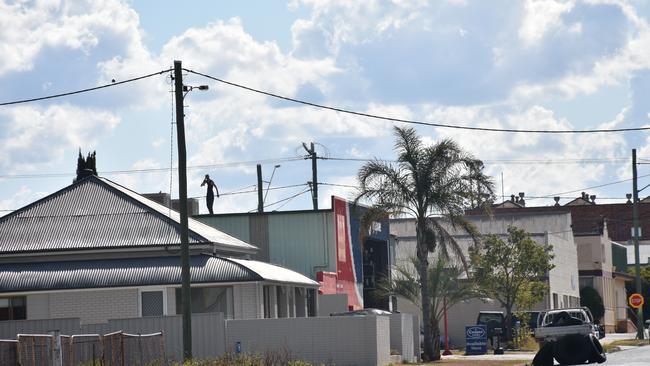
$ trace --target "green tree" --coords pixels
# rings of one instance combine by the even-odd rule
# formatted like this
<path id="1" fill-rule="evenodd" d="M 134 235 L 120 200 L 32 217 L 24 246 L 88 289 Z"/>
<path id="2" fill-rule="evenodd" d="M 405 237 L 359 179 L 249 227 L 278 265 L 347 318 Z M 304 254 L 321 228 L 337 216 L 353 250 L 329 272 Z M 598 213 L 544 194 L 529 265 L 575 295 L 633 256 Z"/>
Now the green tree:
<path id="1" fill-rule="evenodd" d="M 641 267 L 640 273 L 642 289 L 641 293 L 645 300 L 645 303 L 642 308 L 643 310 L 643 315 L 645 320 L 650 319 L 650 266 L 646 265 Z M 626 283 L 626 291 L 628 298 L 631 294 L 636 293 L 636 287 L 634 281 Z M 633 266 L 627 271 L 633 276 L 635 276 L 636 272 Z"/>
<path id="2" fill-rule="evenodd" d="M 477 293 L 473 282 L 468 280 L 459 280 L 462 276 L 464 270 L 463 266 L 452 260 L 446 259 L 442 256 L 437 256 L 433 263 L 428 266 L 427 285 L 432 299 L 429 311 L 432 316 L 432 327 L 434 343 L 434 355 L 440 355 L 440 344 L 437 340 L 440 336 L 440 323 L 443 318 L 446 304 L 447 309 L 461 301 L 476 297 Z M 391 279 L 379 284 L 379 295 L 399 295 L 409 300 L 423 311 L 421 299 L 421 282 L 414 268 L 418 268 L 418 258 L 412 258 L 412 266 L 397 265 Z"/>
<path id="3" fill-rule="evenodd" d="M 543 299 L 548 290 L 548 285 L 541 279 L 554 267 L 552 263 L 553 256 L 551 245 L 537 243 L 523 230 L 510 225 L 507 230 L 507 237 L 505 241 L 498 235 L 488 235 L 482 247 L 476 246 L 470 248 L 470 255 L 474 273 L 473 277 L 480 291 L 485 296 L 497 300 L 506 311 L 506 334 L 509 340 L 512 336 L 512 313 L 515 306 L 520 310 L 528 309 Z"/>
<path id="4" fill-rule="evenodd" d="M 424 353 L 427 360 L 439 359 L 439 354 L 434 354 L 431 309 L 432 300 L 428 276 L 429 254 L 437 250 L 440 255 L 448 258 L 450 254 L 459 258 L 466 268 L 466 263 L 461 247 L 447 231 L 445 224 L 464 229 L 477 241 L 478 235 L 475 228 L 464 218 L 464 209 L 471 203 L 481 202 L 485 195 L 493 195 L 493 185 L 490 178 L 484 175 L 481 168 L 482 163 L 464 151 L 453 140 L 444 140 L 426 147 L 414 129 L 395 127 L 396 142 L 395 149 L 398 155 L 396 163 L 374 160 L 365 164 L 358 173 L 360 188 L 357 200 L 369 200 L 374 204 L 370 212 L 380 212 L 394 216 L 409 216 L 414 218 L 416 225 L 416 243 L 417 271 L 419 279 L 424 335 Z"/>
<path id="5" fill-rule="evenodd" d="M 595 320 L 601 320 L 605 313 L 605 310 L 602 298 L 596 289 L 590 286 L 586 286 L 580 290 L 580 302 L 581 306 L 586 306 L 591 312 Z"/>

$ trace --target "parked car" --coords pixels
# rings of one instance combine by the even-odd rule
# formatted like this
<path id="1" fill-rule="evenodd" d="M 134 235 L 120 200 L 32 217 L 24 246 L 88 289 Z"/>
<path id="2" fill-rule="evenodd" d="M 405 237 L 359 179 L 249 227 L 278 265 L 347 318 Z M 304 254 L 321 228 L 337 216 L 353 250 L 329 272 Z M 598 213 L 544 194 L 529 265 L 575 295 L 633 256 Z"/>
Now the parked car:
<path id="1" fill-rule="evenodd" d="M 505 317 L 503 312 L 499 311 L 480 311 L 478 315 L 476 325 L 485 325 L 487 332 L 487 337 L 491 342 L 494 336 L 496 336 L 495 331 L 497 328 L 501 329 L 500 337 L 504 340 L 503 338 L 505 335 L 503 331 L 505 328 Z"/>

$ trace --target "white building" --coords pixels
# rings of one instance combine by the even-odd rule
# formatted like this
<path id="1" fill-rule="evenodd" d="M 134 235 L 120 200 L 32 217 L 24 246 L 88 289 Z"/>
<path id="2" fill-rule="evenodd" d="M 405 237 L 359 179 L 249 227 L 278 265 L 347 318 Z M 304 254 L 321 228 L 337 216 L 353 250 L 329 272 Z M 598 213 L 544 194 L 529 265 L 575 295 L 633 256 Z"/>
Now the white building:
<path id="1" fill-rule="evenodd" d="M 554 212 L 523 214 L 502 214 L 496 209 L 492 216 L 484 215 L 472 215 L 466 216 L 477 228 L 480 233 L 485 234 L 507 235 L 508 226 L 513 225 L 528 232 L 536 242 L 553 245 L 554 258 L 553 262 L 555 266 L 548 274 L 546 280 L 549 286 L 549 291 L 542 303 L 538 304 L 537 309 L 579 306 L 579 284 L 577 250 L 571 228 L 571 213 L 558 213 Z M 464 326 L 475 324 L 480 310 L 503 310 L 497 301 L 475 299 L 455 305 L 448 312 L 450 343 L 458 345 L 464 345 Z M 396 265 L 406 265 L 416 253 L 415 228 L 415 221 L 411 219 L 395 219 L 390 222 L 391 234 L 396 236 Z M 459 233 L 454 236 L 461 245 L 466 255 L 472 241 L 468 235 Z M 398 299 L 397 308 L 406 312 L 415 312 L 414 306 L 403 299 Z"/>

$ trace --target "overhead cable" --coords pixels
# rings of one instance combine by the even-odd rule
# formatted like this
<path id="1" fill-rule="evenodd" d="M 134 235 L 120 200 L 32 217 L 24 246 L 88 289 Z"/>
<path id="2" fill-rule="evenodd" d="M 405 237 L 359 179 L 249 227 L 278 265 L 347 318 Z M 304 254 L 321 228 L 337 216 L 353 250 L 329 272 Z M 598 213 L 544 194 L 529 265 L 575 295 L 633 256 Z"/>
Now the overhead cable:
<path id="1" fill-rule="evenodd" d="M 284 157 L 286 158 L 281 158 L 258 160 L 232 162 L 216 164 L 202 165 L 188 166 L 187 169 L 191 170 L 215 168 L 234 167 L 246 165 L 265 164 L 296 161 L 302 161 L 303 157 Z M 71 177 L 76 175 L 73 173 L 35 173 L 33 174 L 10 174 L 0 175 L 0 179 L 23 179 L 47 177 Z M 146 169 L 133 169 L 104 171 L 99 171 L 100 175 L 113 175 L 130 174 L 143 173 L 166 172 L 170 170 L 170 168 L 148 168 Z M 178 170 L 175 166 L 172 170 Z"/>
<path id="2" fill-rule="evenodd" d="M 4 106 L 20 104 L 44 100 L 58 98 L 92 91 L 96 90 L 115 86 L 136 81 L 159 75 L 173 70 L 168 69 L 157 72 L 121 81 L 115 81 L 111 83 L 89 88 L 68 92 L 33 98 L 27 99 L 18 100 L 7 102 L 0 102 L 0 106 Z"/>
<path id="3" fill-rule="evenodd" d="M 512 164 L 531 165 L 535 164 L 544 165 L 552 165 L 557 164 L 561 165 L 570 164 L 611 164 L 629 161 L 629 158 L 582 158 L 578 159 L 556 159 L 558 160 L 550 159 L 496 159 L 480 160 L 485 164 Z M 362 162 L 377 161 L 394 163 L 399 161 L 395 160 L 378 158 L 370 159 L 372 158 L 355 158 L 333 157 L 317 157 L 321 160 L 345 161 Z"/>
<path id="4" fill-rule="evenodd" d="M 265 91 L 229 81 L 192 70 L 183 68 L 186 71 L 225 84 L 256 93 L 295 103 L 357 116 L 388 121 L 442 128 L 490 132 L 521 133 L 560 134 L 575 134 L 625 132 L 650 130 L 650 126 L 626 128 L 602 129 L 568 130 L 546 130 L 524 129 L 507 129 L 483 127 L 476 127 L 437 123 L 403 119 L 356 111 L 310 102 Z"/>

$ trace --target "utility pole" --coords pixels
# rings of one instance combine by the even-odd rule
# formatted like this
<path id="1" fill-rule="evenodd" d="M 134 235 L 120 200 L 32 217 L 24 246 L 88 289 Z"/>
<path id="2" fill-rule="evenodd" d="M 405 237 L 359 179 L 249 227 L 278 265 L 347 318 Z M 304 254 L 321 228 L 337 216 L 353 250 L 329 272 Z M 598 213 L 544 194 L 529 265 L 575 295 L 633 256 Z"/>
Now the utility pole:
<path id="1" fill-rule="evenodd" d="M 179 202 L 180 220 L 181 228 L 180 232 L 181 242 L 181 262 L 182 270 L 181 274 L 182 282 L 182 321 L 183 343 L 183 354 L 184 360 L 192 360 L 191 306 L 189 250 L 188 229 L 187 198 L 186 155 L 184 123 L 183 86 L 181 61 L 174 61 L 175 100 L 178 150 Z"/>
<path id="2" fill-rule="evenodd" d="M 637 169 L 636 149 L 632 149 L 633 188 L 633 237 L 635 260 L 635 281 L 636 293 L 641 294 L 642 288 L 640 276 L 640 266 L 639 239 L 640 230 L 639 225 L 638 198 Z M 637 339 L 644 339 L 644 330 L 643 307 L 639 307 L 637 310 Z"/>
<path id="3" fill-rule="evenodd" d="M 257 164 L 257 182 L 258 204 L 258 212 L 260 213 L 264 212 L 264 200 L 262 182 L 263 184 L 262 177 L 262 171 L 261 164 Z"/>
<path id="4" fill-rule="evenodd" d="M 312 161 L 312 192 L 313 210 L 318 210 L 318 190 L 317 167 L 317 154 L 315 148 L 313 141 L 310 145 L 309 149 L 304 142 L 303 147 L 307 152 Z"/>

